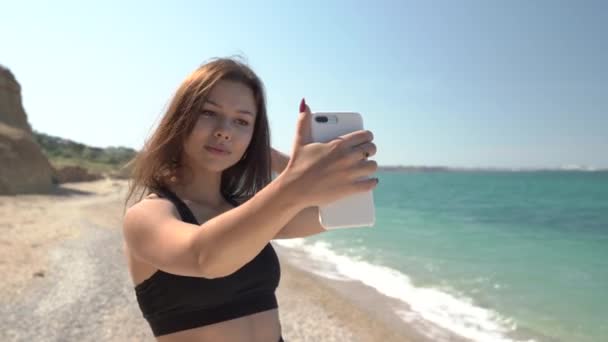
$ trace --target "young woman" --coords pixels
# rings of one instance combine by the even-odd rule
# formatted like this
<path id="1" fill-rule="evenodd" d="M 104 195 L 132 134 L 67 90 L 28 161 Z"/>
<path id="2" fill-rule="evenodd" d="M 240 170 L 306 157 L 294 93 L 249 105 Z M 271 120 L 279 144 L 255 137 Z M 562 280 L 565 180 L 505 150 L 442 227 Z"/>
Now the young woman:
<path id="1" fill-rule="evenodd" d="M 310 110 L 302 99 L 291 159 L 271 148 L 263 85 L 253 71 L 241 62 L 231 59 L 215 59 L 201 66 L 185 79 L 178 89 L 158 127 L 133 162 L 133 177 L 126 203 L 135 203 L 126 211 L 123 229 L 127 259 L 139 306 L 158 341 L 282 341 L 275 290 L 280 280 L 279 262 L 269 240 L 309 236 L 323 231 L 318 219 L 318 206 L 358 192 L 369 191 L 377 185 L 377 179 L 357 181 L 360 177 L 372 175 L 377 169 L 376 161 L 366 160 L 377 152 L 370 131 L 358 131 L 327 143 L 310 143 Z M 280 174 L 272 181 L 271 167 Z"/>

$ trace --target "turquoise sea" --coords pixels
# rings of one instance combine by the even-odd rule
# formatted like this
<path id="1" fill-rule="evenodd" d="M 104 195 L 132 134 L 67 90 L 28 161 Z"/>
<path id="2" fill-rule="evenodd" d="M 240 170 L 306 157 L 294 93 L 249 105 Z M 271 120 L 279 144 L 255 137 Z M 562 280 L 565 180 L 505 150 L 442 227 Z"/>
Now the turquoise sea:
<path id="1" fill-rule="evenodd" d="M 475 341 L 608 341 L 608 172 L 543 171 L 531 172 L 494 172 L 379 172 L 380 183 L 374 194 L 377 218 L 374 228 L 341 229 L 305 239 L 285 240 L 281 244 L 304 251 L 329 267 L 317 271 L 328 277 L 354 279 L 374 288 L 384 295 L 407 303 L 413 312 L 399 313 L 406 322 L 427 321 Z"/>

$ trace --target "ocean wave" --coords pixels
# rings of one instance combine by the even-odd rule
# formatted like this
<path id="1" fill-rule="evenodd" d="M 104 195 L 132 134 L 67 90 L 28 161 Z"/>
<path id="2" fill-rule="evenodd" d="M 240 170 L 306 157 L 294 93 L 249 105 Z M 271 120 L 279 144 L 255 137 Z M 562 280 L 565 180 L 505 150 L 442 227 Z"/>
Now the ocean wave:
<path id="1" fill-rule="evenodd" d="M 303 239 L 277 240 L 278 245 L 303 252 L 311 263 L 301 263 L 300 266 L 311 272 L 330 279 L 341 280 L 355 280 L 374 288 L 385 296 L 399 300 L 408 305 L 412 311 L 398 310 L 394 312 L 406 322 L 413 323 L 426 323 L 431 322 L 460 336 L 477 341 L 495 341 L 499 342 L 516 341 L 508 336 L 516 330 L 517 326 L 513 320 L 489 309 L 477 306 L 471 298 L 465 296 L 448 293 L 438 288 L 414 286 L 409 276 L 389 267 L 373 264 L 359 258 L 355 258 L 339 254 L 332 250 L 330 243 L 323 241 L 308 243 Z"/>

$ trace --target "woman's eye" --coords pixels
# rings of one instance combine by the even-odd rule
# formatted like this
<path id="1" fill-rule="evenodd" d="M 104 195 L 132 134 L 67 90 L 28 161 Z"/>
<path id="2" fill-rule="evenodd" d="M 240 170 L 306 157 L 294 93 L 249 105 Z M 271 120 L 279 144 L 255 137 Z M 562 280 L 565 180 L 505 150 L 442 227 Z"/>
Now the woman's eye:
<path id="1" fill-rule="evenodd" d="M 204 116 L 210 117 L 215 115 L 215 113 L 211 111 L 207 110 L 205 110 L 201 112 L 201 115 Z"/>
<path id="2" fill-rule="evenodd" d="M 241 119 L 237 119 L 237 121 L 239 125 L 248 126 L 249 124 L 249 122 L 245 120 Z"/>

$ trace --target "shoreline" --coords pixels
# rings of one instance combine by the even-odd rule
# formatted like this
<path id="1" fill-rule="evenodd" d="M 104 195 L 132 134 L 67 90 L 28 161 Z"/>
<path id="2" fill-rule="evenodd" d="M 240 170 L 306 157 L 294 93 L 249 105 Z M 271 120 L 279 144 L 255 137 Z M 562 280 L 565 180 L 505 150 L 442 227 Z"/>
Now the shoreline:
<path id="1" fill-rule="evenodd" d="M 305 316 L 316 315 L 324 318 L 317 320 L 315 328 L 320 324 L 326 330 L 331 330 L 342 326 L 346 327 L 347 332 L 338 330 L 328 340 L 327 335 L 319 335 L 316 340 L 355 341 L 412 341 L 416 342 L 437 341 L 469 341 L 428 322 L 407 322 L 395 312 L 407 314 L 410 310 L 408 306 L 400 301 L 386 297 L 374 289 L 357 281 L 349 280 L 330 279 L 314 273 L 306 269 L 305 260 L 296 250 L 273 243 L 281 263 L 282 272 L 281 283 L 277 292 L 282 323 L 285 337 L 295 336 L 298 340 L 303 340 L 299 324 L 294 324 L 292 316 Z M 325 321 L 328 316 L 330 320 L 329 325 Z M 288 299 L 288 295 L 297 297 Z M 295 309 L 296 313 L 288 312 Z M 289 289 L 283 293 L 283 288 Z M 311 307 L 316 309 L 311 312 Z"/>
<path id="2" fill-rule="evenodd" d="M 281 261 L 281 266 L 286 269 L 286 277 L 293 277 L 298 281 L 309 279 L 308 283 L 327 296 L 309 298 L 305 291 L 302 295 L 309 301 L 314 303 L 320 298 L 331 303 L 331 311 L 337 313 L 343 317 L 348 316 L 350 312 L 357 312 L 358 319 L 350 319 L 354 326 L 369 330 L 376 329 L 365 341 L 517 341 L 559 341 L 559 339 L 531 329 L 524 324 L 518 324 L 516 330 L 491 336 L 474 336 L 460 335 L 457 330 L 451 330 L 428 319 L 421 313 L 411 309 L 410 305 L 405 301 L 391 297 L 357 279 L 348 277 L 336 271 L 335 264 L 321 256 L 312 254 L 300 248 L 301 242 L 293 244 L 286 241 L 284 246 L 280 240 L 272 242 Z"/>

